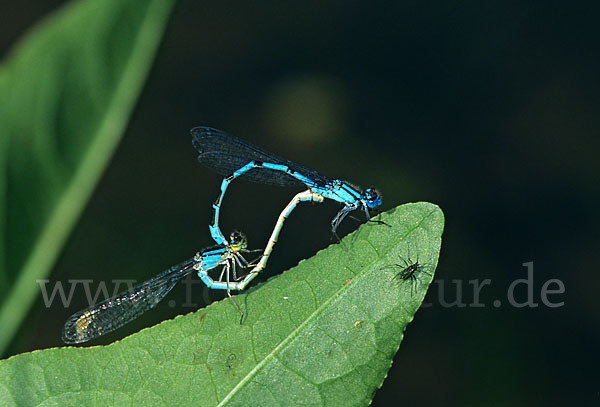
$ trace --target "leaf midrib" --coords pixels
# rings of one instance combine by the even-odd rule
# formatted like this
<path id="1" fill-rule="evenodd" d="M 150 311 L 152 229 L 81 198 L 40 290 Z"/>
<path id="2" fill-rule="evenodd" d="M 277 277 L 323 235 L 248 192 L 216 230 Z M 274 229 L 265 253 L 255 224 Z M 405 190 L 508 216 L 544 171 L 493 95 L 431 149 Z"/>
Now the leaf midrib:
<path id="1" fill-rule="evenodd" d="M 393 249 L 397 245 L 393 245 L 387 250 L 382 252 L 383 254 L 373 261 L 368 267 L 363 267 L 364 272 L 359 272 L 357 276 L 344 285 L 333 294 L 316 309 L 295 329 L 270 352 L 252 369 L 232 389 L 217 405 L 217 407 L 223 406 L 237 394 L 268 362 L 274 359 L 279 350 L 296 338 L 303 329 L 318 316 L 321 315 L 322 311 L 330 304 L 339 297 L 347 290 L 363 278 L 371 270 L 373 266 Z M 412 232 L 420 227 L 423 222 L 433 214 L 436 210 L 432 210 L 429 214 L 425 215 L 415 227 L 409 230 L 403 235 L 402 240 L 406 239 Z M 368 239 L 364 239 L 372 246 L 372 243 Z"/>

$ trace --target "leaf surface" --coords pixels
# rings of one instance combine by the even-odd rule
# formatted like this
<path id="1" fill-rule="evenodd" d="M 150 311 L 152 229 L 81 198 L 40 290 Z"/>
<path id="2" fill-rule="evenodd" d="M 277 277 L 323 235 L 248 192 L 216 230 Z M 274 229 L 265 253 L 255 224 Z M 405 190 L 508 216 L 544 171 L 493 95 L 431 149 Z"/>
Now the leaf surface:
<path id="1" fill-rule="evenodd" d="M 260 405 L 300 405 L 331 406 L 368 405 L 385 378 L 403 337 L 403 332 L 422 302 L 437 265 L 444 220 L 440 208 L 427 202 L 402 205 L 381 215 L 381 219 L 391 226 L 365 224 L 352 234 L 295 267 L 236 297 L 247 316 L 243 325 L 239 324 L 239 312 L 228 298 L 196 312 L 167 321 L 139 332 L 111 345 L 86 348 L 56 348 L 16 356 L 0 362 L 0 405 L 102 405 L 106 404 L 235 406 Z M 416 281 L 397 279 L 398 272 L 418 261 L 422 270 L 415 275 Z"/>

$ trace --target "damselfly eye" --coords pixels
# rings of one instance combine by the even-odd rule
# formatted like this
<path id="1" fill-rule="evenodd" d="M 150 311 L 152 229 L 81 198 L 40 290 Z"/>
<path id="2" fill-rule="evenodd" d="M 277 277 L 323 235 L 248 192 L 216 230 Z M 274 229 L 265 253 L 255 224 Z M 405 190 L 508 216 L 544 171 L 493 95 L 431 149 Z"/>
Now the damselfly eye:
<path id="1" fill-rule="evenodd" d="M 230 244 L 231 248 L 235 251 L 238 251 L 247 247 L 247 242 L 246 238 L 244 234 L 238 231 L 235 231 L 230 234 Z"/>
<path id="2" fill-rule="evenodd" d="M 367 188 L 364 193 L 364 198 L 368 207 L 372 209 L 380 205 L 381 205 L 382 201 L 381 197 L 378 192 L 375 188 Z"/>

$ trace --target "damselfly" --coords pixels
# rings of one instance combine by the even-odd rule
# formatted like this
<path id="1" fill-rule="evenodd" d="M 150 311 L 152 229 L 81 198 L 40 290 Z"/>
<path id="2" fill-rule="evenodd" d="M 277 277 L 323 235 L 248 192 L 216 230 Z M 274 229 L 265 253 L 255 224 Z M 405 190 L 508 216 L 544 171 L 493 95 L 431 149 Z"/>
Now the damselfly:
<path id="1" fill-rule="evenodd" d="M 230 273 L 235 279 L 237 266 L 247 267 L 248 263 L 241 254 L 246 250 L 247 243 L 245 238 L 240 232 L 233 232 L 231 236 L 231 244 L 227 247 L 214 248 L 199 252 L 192 258 L 172 267 L 149 280 L 122 292 L 102 302 L 89 307 L 72 315 L 65 323 L 62 333 L 62 338 L 65 343 L 71 344 L 85 342 L 113 331 L 128 323 L 155 306 L 173 289 L 177 282 L 192 272 L 196 272 L 201 279 L 209 288 L 224 289 L 228 291 L 236 289 L 235 282 L 230 282 Z M 221 275 L 217 281 L 209 276 L 208 272 L 222 265 Z M 227 280 L 221 282 L 224 274 Z"/>
<path id="2" fill-rule="evenodd" d="M 227 176 L 222 182 L 220 195 L 213 205 L 214 215 L 212 223 L 209 227 L 212 237 L 219 244 L 224 245 L 228 244 L 219 228 L 219 217 L 222 200 L 229 184 L 235 179 L 242 176 L 246 180 L 278 186 L 303 186 L 325 198 L 332 199 L 345 205 L 331 222 L 332 232 L 335 233 L 340 223 L 351 211 L 362 208 L 368 221 L 372 219 L 369 210 L 378 207 L 381 203 L 381 197 L 376 189 L 368 188 L 363 191 L 348 183 L 340 180 L 327 178 L 312 170 L 270 153 L 217 129 L 205 127 L 196 127 L 191 130 L 193 145 L 199 153 L 198 160 L 206 166 L 221 175 Z"/>
<path id="3" fill-rule="evenodd" d="M 63 342 L 71 344 L 86 342 L 113 331 L 130 322 L 155 306 L 166 296 L 181 279 L 194 271 L 209 288 L 226 290 L 243 317 L 242 311 L 231 295 L 230 290 L 243 290 L 265 267 L 286 218 L 300 201 L 323 202 L 323 196 L 305 191 L 296 195 L 280 215 L 264 251 L 256 265 L 248 272 L 237 277 L 237 267 L 246 268 L 250 266 L 241 253 L 248 252 L 246 238 L 239 232 L 231 233 L 229 245 L 200 251 L 192 258 L 172 267 L 151 279 L 102 302 L 89 307 L 72 315 L 65 324 L 62 333 Z M 222 266 L 220 277 L 215 280 L 208 273 Z"/>

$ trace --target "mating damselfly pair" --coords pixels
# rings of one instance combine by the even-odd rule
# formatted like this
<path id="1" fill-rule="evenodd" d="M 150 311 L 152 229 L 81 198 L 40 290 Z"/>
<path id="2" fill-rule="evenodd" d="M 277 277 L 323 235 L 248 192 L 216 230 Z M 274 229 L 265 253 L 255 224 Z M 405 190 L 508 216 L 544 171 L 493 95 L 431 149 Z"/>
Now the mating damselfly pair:
<path id="1" fill-rule="evenodd" d="M 325 198 L 341 203 L 342 208 L 331 222 L 331 230 L 335 236 L 339 225 L 349 213 L 355 210 L 362 211 L 368 221 L 383 223 L 372 219 L 370 211 L 381 205 L 381 197 L 376 189 L 368 188 L 363 191 L 347 182 L 322 176 L 317 172 L 275 155 L 219 130 L 206 127 L 196 127 L 191 130 L 192 142 L 199 154 L 198 161 L 218 174 L 225 176 L 221 184 L 219 196 L 213 205 L 213 216 L 208 229 L 217 246 L 197 253 L 194 257 L 170 268 L 147 281 L 72 315 L 66 322 L 62 333 L 63 341 L 68 344 L 86 342 L 115 330 L 131 321 L 153 307 L 165 297 L 180 280 L 193 272 L 210 288 L 225 290 L 239 311 L 243 320 L 244 314 L 231 295 L 231 291 L 242 290 L 264 269 L 286 219 L 300 202 L 323 202 Z M 256 261 L 248 261 L 243 255 L 249 252 L 245 236 L 240 232 L 232 232 L 228 240 L 219 228 L 220 210 L 227 187 L 237 178 L 270 185 L 308 188 L 295 196 L 281 213 L 263 252 Z M 217 271 L 218 278 L 213 278 L 208 274 Z"/>

